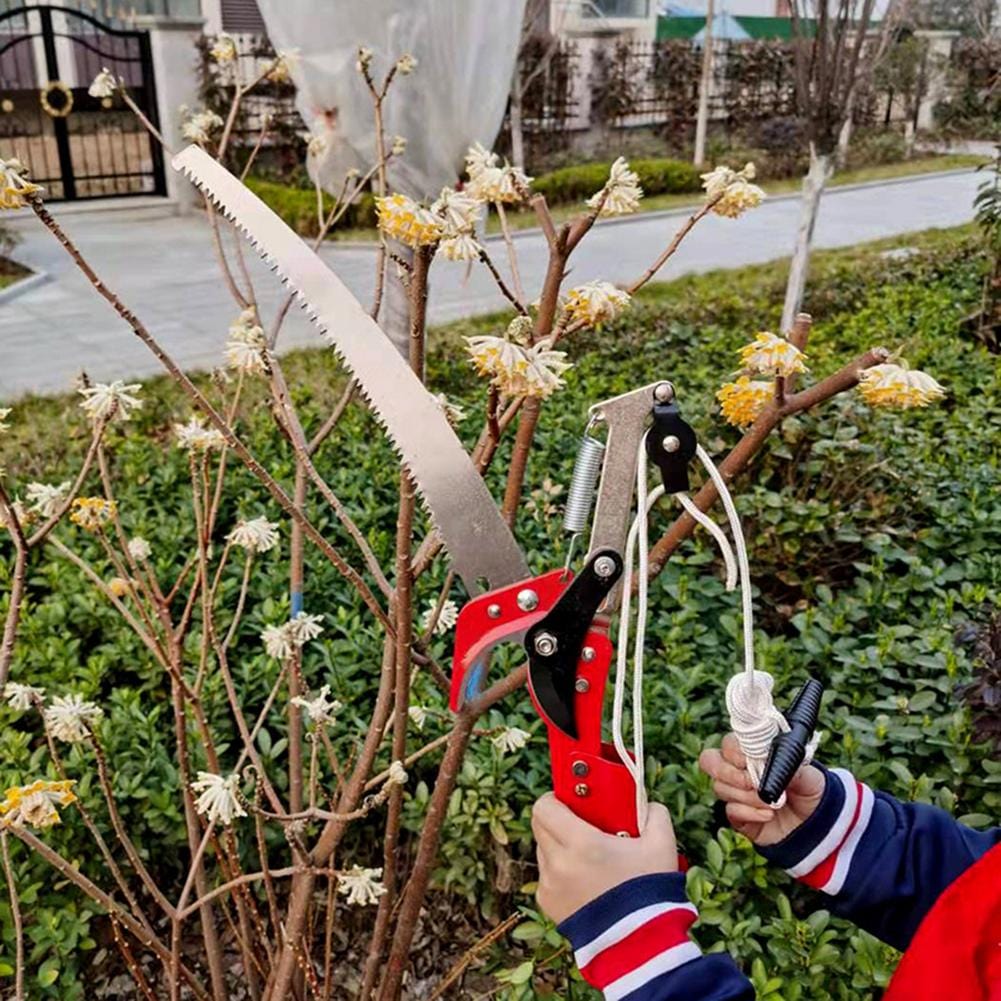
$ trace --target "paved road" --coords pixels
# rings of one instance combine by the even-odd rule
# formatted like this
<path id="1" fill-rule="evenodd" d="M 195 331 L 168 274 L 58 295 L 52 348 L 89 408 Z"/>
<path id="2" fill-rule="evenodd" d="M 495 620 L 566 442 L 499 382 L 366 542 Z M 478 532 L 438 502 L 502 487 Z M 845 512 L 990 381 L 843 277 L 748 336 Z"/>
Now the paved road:
<path id="1" fill-rule="evenodd" d="M 208 368 L 219 363 L 227 329 L 235 311 L 219 277 L 205 220 L 199 217 L 120 211 L 65 214 L 62 223 L 95 268 L 186 368 Z M 58 244 L 30 218 L 14 220 L 23 240 L 15 255 L 31 267 L 47 272 L 51 279 L 0 304 L 0 401 L 26 394 L 65 391 L 82 368 L 94 379 L 150 375 L 160 370 L 157 362 L 105 302 L 94 293 Z M 926 228 L 957 225 L 972 218 L 971 203 L 980 178 L 971 171 L 829 192 L 824 199 L 816 233 L 817 247 L 838 247 Z M 736 222 L 711 216 L 697 228 L 659 278 L 773 260 L 789 253 L 799 208 L 796 199 L 776 198 Z M 600 224 L 574 255 L 571 280 L 628 281 L 641 273 L 655 258 L 679 225 L 680 213 L 658 213 Z M 465 266 L 439 260 L 433 267 L 430 318 L 437 323 L 502 308 L 505 304 L 485 270 L 478 267 L 467 278 Z M 328 246 L 324 257 L 364 302 L 371 296 L 374 252 L 371 248 Z M 524 276 L 542 276 L 545 258 L 545 243 L 539 233 L 525 232 L 515 239 Z M 279 285 L 251 251 L 249 266 L 266 316 L 282 298 Z M 298 314 L 286 326 L 282 342 L 285 348 L 320 344 L 310 325 Z M 502 265 L 505 256 L 502 244 L 491 245 L 492 256 Z M 535 282 L 526 281 L 530 297 L 538 292 Z"/>

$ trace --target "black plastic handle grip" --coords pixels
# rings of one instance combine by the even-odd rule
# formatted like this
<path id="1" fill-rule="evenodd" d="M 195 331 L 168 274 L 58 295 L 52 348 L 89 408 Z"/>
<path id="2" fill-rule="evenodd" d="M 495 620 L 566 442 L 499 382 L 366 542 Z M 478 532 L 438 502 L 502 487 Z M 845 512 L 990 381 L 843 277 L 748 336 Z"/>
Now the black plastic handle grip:
<path id="1" fill-rule="evenodd" d="M 790 728 L 788 732 L 779 734 L 773 742 L 759 788 L 759 796 L 766 803 L 771 804 L 778 801 L 804 760 L 807 747 L 816 728 L 824 689 L 820 682 L 813 678 L 809 678 L 794 700 L 785 716 Z"/>

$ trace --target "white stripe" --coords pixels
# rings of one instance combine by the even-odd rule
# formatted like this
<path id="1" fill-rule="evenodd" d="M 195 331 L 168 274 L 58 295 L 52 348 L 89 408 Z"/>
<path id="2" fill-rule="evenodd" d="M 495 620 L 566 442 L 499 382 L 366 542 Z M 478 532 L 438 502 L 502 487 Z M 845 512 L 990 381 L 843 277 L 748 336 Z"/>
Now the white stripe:
<path id="1" fill-rule="evenodd" d="M 829 857 L 839 846 L 850 828 L 858 800 L 858 787 L 854 776 L 842 769 L 834 769 L 831 773 L 839 779 L 844 787 L 845 795 L 843 806 L 836 820 L 822 841 L 804 858 L 800 862 L 785 871 L 794 878 L 800 878 L 808 874 Z"/>
<path id="2" fill-rule="evenodd" d="M 862 786 L 862 803 L 857 823 L 840 851 L 831 877 L 821 889 L 825 893 L 834 895 L 841 891 L 847 878 L 854 854 L 866 830 L 870 820 L 874 804 L 874 797 L 872 791 L 866 786 Z"/>
<path id="3" fill-rule="evenodd" d="M 653 958 L 607 986 L 604 990 L 605 1001 L 617 1001 L 640 988 L 657 977 L 700 957 L 703 953 L 693 941 L 687 941 L 671 948 Z"/>
<path id="4" fill-rule="evenodd" d="M 659 902 L 639 909 L 628 914 L 616 922 L 585 945 L 575 950 L 575 960 L 579 968 L 583 968 L 599 954 L 627 937 L 639 928 L 655 918 L 674 910 L 687 910 L 697 914 L 695 906 L 687 902 Z"/>

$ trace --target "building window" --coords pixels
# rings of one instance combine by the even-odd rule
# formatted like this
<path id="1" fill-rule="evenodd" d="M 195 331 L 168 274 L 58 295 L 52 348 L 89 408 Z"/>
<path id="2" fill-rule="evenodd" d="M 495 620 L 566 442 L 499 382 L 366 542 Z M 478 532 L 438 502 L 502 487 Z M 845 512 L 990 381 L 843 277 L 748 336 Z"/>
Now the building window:
<path id="1" fill-rule="evenodd" d="M 650 13 L 650 0 L 581 0 L 581 12 L 583 17 L 594 18 L 635 18 L 640 19 L 647 18 Z"/>
<path id="2" fill-rule="evenodd" d="M 222 26 L 223 30 L 230 33 L 241 33 L 266 35 L 266 27 L 255 0 L 222 0 L 221 6 Z"/>

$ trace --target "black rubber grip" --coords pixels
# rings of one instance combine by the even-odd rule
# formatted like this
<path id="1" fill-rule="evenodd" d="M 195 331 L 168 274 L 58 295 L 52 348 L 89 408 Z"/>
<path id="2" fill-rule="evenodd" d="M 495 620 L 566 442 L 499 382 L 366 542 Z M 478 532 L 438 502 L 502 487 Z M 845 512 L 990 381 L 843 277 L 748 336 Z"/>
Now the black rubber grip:
<path id="1" fill-rule="evenodd" d="M 777 802 L 803 762 L 807 747 L 817 726 L 824 687 L 815 678 L 809 678 L 785 714 L 790 730 L 777 736 L 773 742 L 759 788 L 759 796 L 766 803 L 771 804 Z"/>

